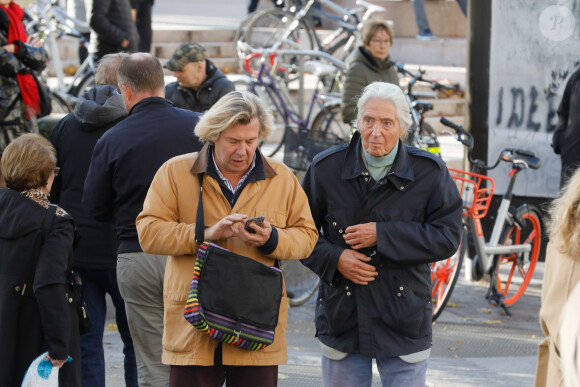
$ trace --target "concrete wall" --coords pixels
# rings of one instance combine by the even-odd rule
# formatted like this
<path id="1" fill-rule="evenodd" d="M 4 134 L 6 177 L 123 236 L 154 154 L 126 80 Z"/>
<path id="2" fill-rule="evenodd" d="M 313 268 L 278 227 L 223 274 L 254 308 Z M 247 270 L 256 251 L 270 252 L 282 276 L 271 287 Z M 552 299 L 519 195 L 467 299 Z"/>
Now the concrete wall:
<path id="1" fill-rule="evenodd" d="M 500 150 L 506 147 L 515 147 L 533 150 L 542 159 L 543 165 L 539 171 L 526 170 L 516 185 L 516 194 L 539 197 L 556 197 L 559 188 L 560 160 L 550 147 L 554 126 L 557 120 L 556 114 L 567 79 L 580 64 L 580 0 L 493 0 L 492 11 L 489 105 L 489 145 L 488 160 L 495 161 Z M 496 192 L 503 193 L 507 186 L 506 170 L 499 169 L 489 174 L 496 180 Z"/>

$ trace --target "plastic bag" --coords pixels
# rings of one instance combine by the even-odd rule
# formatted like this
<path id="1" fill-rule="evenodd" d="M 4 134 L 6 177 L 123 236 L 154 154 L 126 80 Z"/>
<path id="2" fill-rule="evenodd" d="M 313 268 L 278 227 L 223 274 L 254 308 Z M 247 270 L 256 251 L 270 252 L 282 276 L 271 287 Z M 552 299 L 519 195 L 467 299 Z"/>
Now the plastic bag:
<path id="1" fill-rule="evenodd" d="M 49 352 L 45 352 L 36 358 L 30 365 L 25 375 L 22 383 L 22 387 L 58 387 L 58 378 L 59 368 L 52 365 L 47 356 Z"/>

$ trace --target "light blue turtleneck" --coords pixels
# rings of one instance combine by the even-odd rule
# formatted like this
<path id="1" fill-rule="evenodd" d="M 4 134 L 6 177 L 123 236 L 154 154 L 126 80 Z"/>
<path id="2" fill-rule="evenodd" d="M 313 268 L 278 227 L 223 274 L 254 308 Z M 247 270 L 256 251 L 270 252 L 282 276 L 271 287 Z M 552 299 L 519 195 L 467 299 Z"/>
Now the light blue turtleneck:
<path id="1" fill-rule="evenodd" d="M 397 153 L 398 147 L 398 142 L 393 148 L 390 153 L 384 156 L 378 157 L 370 155 L 360 144 L 363 150 L 365 164 L 371 177 L 376 181 L 378 181 L 387 175 L 393 163 Z"/>

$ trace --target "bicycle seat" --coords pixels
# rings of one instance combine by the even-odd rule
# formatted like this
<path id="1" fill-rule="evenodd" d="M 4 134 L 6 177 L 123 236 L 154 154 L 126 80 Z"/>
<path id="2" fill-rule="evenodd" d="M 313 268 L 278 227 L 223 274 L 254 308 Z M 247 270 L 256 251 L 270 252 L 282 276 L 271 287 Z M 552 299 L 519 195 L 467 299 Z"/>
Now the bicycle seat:
<path id="1" fill-rule="evenodd" d="M 512 160 L 514 164 L 522 163 L 527 165 L 530 168 L 534 169 L 538 169 L 541 165 L 541 160 L 532 153 L 525 151 L 521 151 L 515 150 Z"/>
<path id="2" fill-rule="evenodd" d="M 334 66 L 324 63 L 317 61 L 309 61 L 311 60 L 305 62 L 304 67 L 305 71 L 314 75 L 318 77 L 321 77 L 332 74 L 335 74 L 337 70 Z"/>
<path id="3" fill-rule="evenodd" d="M 420 100 L 417 100 L 412 102 L 412 106 L 415 110 L 421 114 L 422 114 L 428 111 L 433 110 L 433 104 L 429 102 Z"/>

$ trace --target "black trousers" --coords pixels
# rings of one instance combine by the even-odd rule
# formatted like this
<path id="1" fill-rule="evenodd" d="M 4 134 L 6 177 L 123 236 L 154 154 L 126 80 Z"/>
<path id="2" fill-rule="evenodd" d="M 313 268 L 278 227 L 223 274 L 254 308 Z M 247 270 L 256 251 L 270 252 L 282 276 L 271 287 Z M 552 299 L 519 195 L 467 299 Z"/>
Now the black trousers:
<path id="1" fill-rule="evenodd" d="M 152 10 L 153 2 L 150 0 L 141 0 L 137 6 L 136 25 L 139 35 L 140 39 L 138 47 L 138 52 L 144 52 L 148 53 L 151 51 L 152 37 L 152 25 L 151 27 L 152 19 Z"/>
<path id="2" fill-rule="evenodd" d="M 170 387 L 222 387 L 225 381 L 228 387 L 277 387 L 278 366 L 226 366 L 222 365 L 222 344 L 219 344 L 215 352 L 214 359 L 214 366 L 177 366 L 171 365 L 170 372 Z"/>

